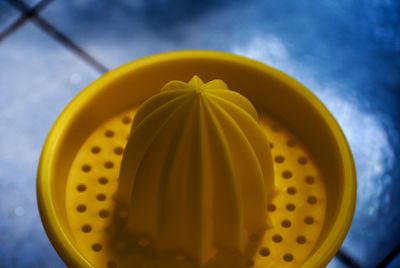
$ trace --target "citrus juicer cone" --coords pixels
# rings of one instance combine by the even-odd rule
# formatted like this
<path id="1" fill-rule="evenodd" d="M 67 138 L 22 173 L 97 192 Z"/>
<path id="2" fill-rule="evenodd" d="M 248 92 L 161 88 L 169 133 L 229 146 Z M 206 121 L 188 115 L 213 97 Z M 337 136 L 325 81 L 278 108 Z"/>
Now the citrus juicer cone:
<path id="1" fill-rule="evenodd" d="M 272 68 L 248 59 L 221 52 L 201 51 L 184 51 L 160 54 L 132 62 L 106 74 L 83 91 L 70 103 L 53 126 L 43 150 L 38 172 L 38 200 L 41 217 L 50 240 L 68 266 L 79 267 L 318 267 L 326 265 L 340 247 L 350 225 L 354 209 L 356 188 L 354 166 L 349 148 L 339 127 L 328 111 L 307 89 L 291 78 Z"/>
<path id="2" fill-rule="evenodd" d="M 157 94 L 145 101 L 135 115 L 130 134 L 123 156 L 119 177 L 119 188 L 117 192 L 120 204 L 128 213 L 128 222 L 127 233 L 132 233 L 135 238 L 148 240 L 158 254 L 172 252 L 193 258 L 201 268 L 225 252 L 244 257 L 251 246 L 247 238 L 253 235 L 261 235 L 269 223 L 266 207 L 274 189 L 273 165 L 269 145 L 262 129 L 258 123 L 257 112 L 249 101 L 238 93 L 231 91 L 222 80 L 213 80 L 205 84 L 199 77 L 195 76 L 189 82 L 171 81 Z"/>

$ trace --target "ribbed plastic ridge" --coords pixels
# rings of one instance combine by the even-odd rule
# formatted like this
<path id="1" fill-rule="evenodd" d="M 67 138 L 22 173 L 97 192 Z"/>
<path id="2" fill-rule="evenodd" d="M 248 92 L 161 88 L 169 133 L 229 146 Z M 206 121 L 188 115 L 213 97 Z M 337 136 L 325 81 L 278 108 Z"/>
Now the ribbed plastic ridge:
<path id="1" fill-rule="evenodd" d="M 258 122 L 258 115 L 250 101 L 238 93 L 229 89 L 223 81 L 215 80 L 205 83 L 195 75 L 189 82 L 171 81 L 162 88 L 161 92 L 144 102 L 134 118 L 130 135 L 123 157 L 119 180 L 118 197 L 123 206 L 127 208 L 129 217 L 128 230 L 136 237 L 148 240 L 155 251 L 161 254 L 181 252 L 195 259 L 201 264 L 205 264 L 221 249 L 244 254 L 251 235 L 262 235 L 270 223 L 267 214 L 267 205 L 274 192 L 274 181 L 272 157 L 267 139 Z"/>

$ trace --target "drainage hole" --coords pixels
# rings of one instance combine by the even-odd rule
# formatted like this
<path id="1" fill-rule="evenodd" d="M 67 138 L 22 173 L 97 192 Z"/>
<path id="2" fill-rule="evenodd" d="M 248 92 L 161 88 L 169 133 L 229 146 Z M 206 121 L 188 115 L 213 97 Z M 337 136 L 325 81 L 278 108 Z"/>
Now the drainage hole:
<path id="1" fill-rule="evenodd" d="M 111 260 L 107 262 L 107 267 L 110 268 L 116 268 L 117 267 L 117 263 L 115 261 Z"/>
<path id="2" fill-rule="evenodd" d="M 93 251 L 98 252 L 102 250 L 102 245 L 100 243 L 96 243 L 92 245 L 92 249 Z"/>
<path id="3" fill-rule="evenodd" d="M 291 227 L 291 221 L 287 220 L 283 220 L 281 223 L 282 227 L 287 228 Z"/>
<path id="4" fill-rule="evenodd" d="M 114 152 L 116 155 L 122 155 L 123 151 L 123 148 L 119 146 L 117 147 L 115 147 Z"/>
<path id="5" fill-rule="evenodd" d="M 297 236 L 296 241 L 298 244 L 305 244 L 307 240 L 305 236 L 301 235 L 299 236 Z"/>
<path id="6" fill-rule="evenodd" d="M 304 157 L 299 157 L 298 159 L 298 163 L 301 165 L 306 165 L 308 163 L 308 159 L 307 158 L 303 156 Z"/>
<path id="7" fill-rule="evenodd" d="M 127 116 L 124 116 L 122 119 L 122 123 L 125 124 L 130 124 L 131 122 L 131 118 Z"/>
<path id="8" fill-rule="evenodd" d="M 282 172 L 282 177 L 285 179 L 290 179 L 293 175 L 293 173 L 291 171 L 287 170 L 286 170 Z"/>
<path id="9" fill-rule="evenodd" d="M 110 130 L 108 130 L 103 134 L 108 138 L 110 138 L 114 136 L 115 135 L 114 131 Z"/>
<path id="10" fill-rule="evenodd" d="M 280 155 L 277 155 L 274 159 L 276 163 L 283 163 L 285 160 L 284 156 Z"/>
<path id="11" fill-rule="evenodd" d="M 77 189 L 78 192 L 83 192 L 87 190 L 87 189 L 86 185 L 82 184 L 79 184 L 76 189 Z"/>
<path id="12" fill-rule="evenodd" d="M 292 195 L 296 194 L 297 191 L 295 187 L 288 187 L 287 189 L 287 193 L 290 195 Z"/>
<path id="13" fill-rule="evenodd" d="M 109 215 L 110 214 L 108 210 L 102 209 L 104 210 L 100 210 L 99 212 L 99 216 L 102 218 L 107 218 Z"/>
<path id="14" fill-rule="evenodd" d="M 305 182 L 308 184 L 313 184 L 315 182 L 315 178 L 312 176 L 308 176 L 305 178 Z"/>
<path id="15" fill-rule="evenodd" d="M 267 205 L 267 210 L 270 212 L 272 212 L 276 210 L 276 205 L 275 205 L 271 203 Z"/>
<path id="16" fill-rule="evenodd" d="M 106 195 L 104 194 L 98 194 L 96 197 L 98 201 L 102 201 L 106 200 Z"/>
<path id="17" fill-rule="evenodd" d="M 97 154 L 101 152 L 101 148 L 98 146 L 94 146 L 91 148 L 91 152 L 94 154 Z"/>
<path id="18" fill-rule="evenodd" d="M 81 213 L 85 212 L 87 209 L 87 207 L 83 204 L 79 204 L 76 208 L 77 211 Z"/>
<path id="19" fill-rule="evenodd" d="M 297 208 L 296 207 L 294 204 L 290 203 L 289 202 L 286 206 L 286 209 L 289 211 L 293 211 Z"/>
<path id="20" fill-rule="evenodd" d="M 82 232 L 87 233 L 91 232 L 92 228 L 91 225 L 86 224 L 81 227 Z"/>
<path id="21" fill-rule="evenodd" d="M 282 242 L 283 239 L 281 235 L 277 234 L 275 234 L 272 238 L 273 242 L 278 243 Z"/>
<path id="22" fill-rule="evenodd" d="M 292 254 L 288 253 L 284 254 L 283 257 L 284 261 L 288 262 L 292 262 L 294 258 Z"/>
<path id="23" fill-rule="evenodd" d="M 271 149 L 274 148 L 274 144 L 271 142 L 269 142 L 269 146 Z"/>
<path id="24" fill-rule="evenodd" d="M 259 254 L 262 256 L 266 257 L 270 255 L 270 250 L 268 248 L 264 247 L 260 249 Z"/>
<path id="25" fill-rule="evenodd" d="M 100 177 L 98 180 L 99 184 L 104 185 L 108 183 L 108 179 L 104 177 Z"/>
<path id="26" fill-rule="evenodd" d="M 91 171 L 91 166 L 87 164 L 84 164 L 81 168 L 82 171 L 86 173 Z"/>
<path id="27" fill-rule="evenodd" d="M 104 167 L 108 169 L 110 169 L 114 167 L 114 163 L 110 161 L 106 161 L 104 164 Z"/>
<path id="28" fill-rule="evenodd" d="M 314 196 L 309 196 L 307 199 L 307 203 L 311 204 L 312 205 L 316 204 L 317 202 L 317 198 Z"/>
<path id="29" fill-rule="evenodd" d="M 312 225 L 315 221 L 313 217 L 309 216 L 305 217 L 304 220 L 305 224 L 310 225 Z"/>

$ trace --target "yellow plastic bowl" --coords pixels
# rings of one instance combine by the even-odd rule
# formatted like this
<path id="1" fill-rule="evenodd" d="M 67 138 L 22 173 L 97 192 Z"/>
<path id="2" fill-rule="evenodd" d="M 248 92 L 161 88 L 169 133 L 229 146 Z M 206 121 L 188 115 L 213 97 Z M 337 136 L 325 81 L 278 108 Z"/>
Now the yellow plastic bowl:
<path id="1" fill-rule="evenodd" d="M 65 195 L 67 179 L 72 162 L 82 143 L 99 124 L 156 94 L 165 83 L 171 80 L 188 81 L 195 73 L 207 81 L 214 79 L 221 79 L 252 101 L 257 109 L 265 111 L 290 127 L 311 151 L 323 175 L 327 198 L 324 226 L 314 249 L 301 267 L 323 267 L 333 258 L 345 238 L 354 213 L 356 194 L 356 177 L 351 152 L 342 131 L 333 117 L 321 102 L 307 89 L 292 78 L 273 68 L 246 58 L 222 52 L 202 51 L 178 51 L 155 55 L 134 61 L 107 73 L 82 91 L 66 108 L 56 121 L 49 134 L 42 153 L 38 170 L 37 190 L 38 202 L 41 217 L 48 236 L 59 254 L 68 266 L 79 267 L 93 267 L 75 245 L 68 226 L 66 212 Z"/>

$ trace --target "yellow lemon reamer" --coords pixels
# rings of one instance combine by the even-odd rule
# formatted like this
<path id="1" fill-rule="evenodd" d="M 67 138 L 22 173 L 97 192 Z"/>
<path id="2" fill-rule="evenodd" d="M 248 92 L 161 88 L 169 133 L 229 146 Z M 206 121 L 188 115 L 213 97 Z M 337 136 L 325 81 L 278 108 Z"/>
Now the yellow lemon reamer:
<path id="1" fill-rule="evenodd" d="M 303 86 L 283 73 L 257 62 L 227 53 L 206 51 L 182 51 L 156 55 L 132 62 L 106 74 L 83 91 L 71 102 L 53 126 L 43 150 L 38 173 L 38 199 L 41 216 L 49 238 L 67 265 L 79 267 L 213 267 L 324 267 L 340 247 L 350 225 L 354 209 L 356 184 L 354 166 L 348 145 L 339 127 L 327 109 Z"/>

